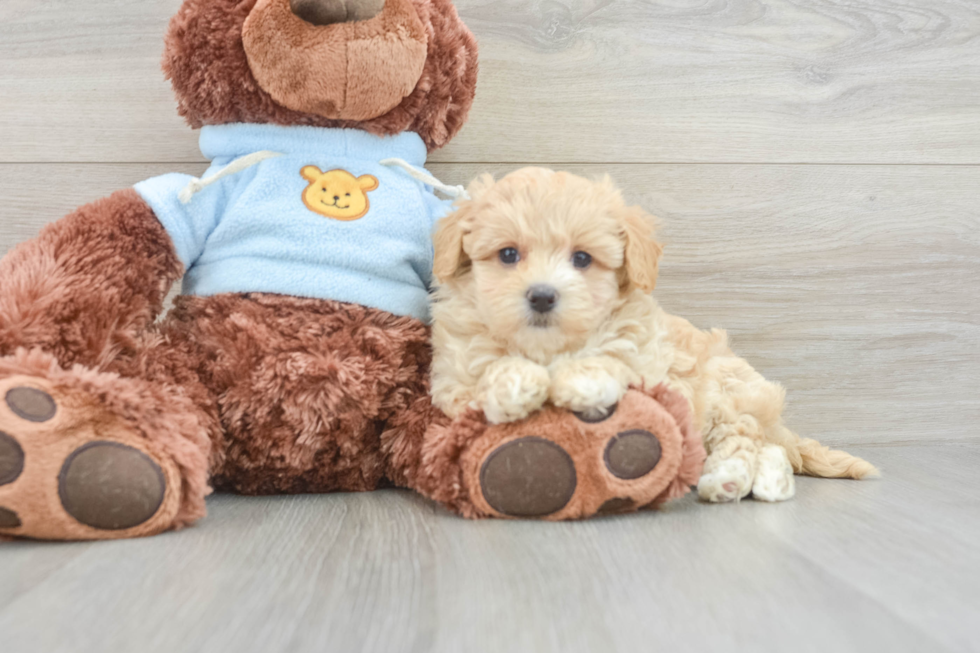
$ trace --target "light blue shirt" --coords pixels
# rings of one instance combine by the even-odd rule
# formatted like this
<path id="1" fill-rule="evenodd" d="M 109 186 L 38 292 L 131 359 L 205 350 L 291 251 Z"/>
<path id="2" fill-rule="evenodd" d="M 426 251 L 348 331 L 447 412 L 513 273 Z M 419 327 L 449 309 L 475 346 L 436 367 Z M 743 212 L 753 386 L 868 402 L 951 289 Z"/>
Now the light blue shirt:
<path id="1" fill-rule="evenodd" d="M 284 154 L 225 177 L 197 193 L 184 205 L 177 196 L 194 178 L 187 175 L 169 174 L 136 184 L 135 188 L 152 209 L 169 234 L 186 271 L 182 289 L 185 294 L 208 296 L 222 293 L 263 292 L 350 302 L 428 321 L 433 256 L 431 234 L 434 223 L 451 209 L 451 202 L 438 199 L 431 189 L 397 169 L 379 165 L 382 159 L 399 158 L 420 169 L 424 166 L 428 150 L 415 132 L 380 138 L 361 131 L 248 124 L 203 127 L 200 136 L 201 152 L 213 163 L 204 177 L 211 176 L 239 157 L 267 150 Z M 344 207 L 359 198 L 350 198 L 344 190 L 366 195 L 368 205 L 362 217 L 338 219 L 327 201 Z M 371 177 L 378 181 L 375 189 L 364 191 L 332 184 L 361 179 L 365 188 L 374 185 Z M 303 200 L 315 183 L 325 202 Z M 316 180 L 318 170 L 325 176 Z"/>

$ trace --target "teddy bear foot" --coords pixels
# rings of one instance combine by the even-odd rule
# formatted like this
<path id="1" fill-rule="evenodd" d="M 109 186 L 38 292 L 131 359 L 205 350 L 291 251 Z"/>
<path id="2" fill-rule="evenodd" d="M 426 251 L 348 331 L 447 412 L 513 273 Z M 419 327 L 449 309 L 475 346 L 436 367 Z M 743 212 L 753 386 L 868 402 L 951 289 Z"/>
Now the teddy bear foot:
<path id="1" fill-rule="evenodd" d="M 184 495 L 187 489 L 180 464 L 159 444 L 108 408 L 82 387 L 41 377 L 16 375 L 0 379 L 0 535 L 55 540 L 84 540 L 130 538 L 155 534 L 174 527 L 196 512 L 203 513 L 203 490 L 199 510 L 191 509 Z M 70 377 L 72 372 L 59 371 L 61 375 Z M 115 383 L 127 381 L 113 377 Z"/>
<path id="2" fill-rule="evenodd" d="M 696 434 L 692 434 L 684 400 L 661 387 L 653 394 L 630 390 L 620 403 L 599 419 L 548 407 L 519 423 L 485 427 L 461 455 L 462 485 L 466 487 L 474 510 L 472 516 L 555 520 L 578 519 L 595 515 L 630 512 L 655 506 L 671 498 L 685 494 L 698 477 L 704 453 Z"/>

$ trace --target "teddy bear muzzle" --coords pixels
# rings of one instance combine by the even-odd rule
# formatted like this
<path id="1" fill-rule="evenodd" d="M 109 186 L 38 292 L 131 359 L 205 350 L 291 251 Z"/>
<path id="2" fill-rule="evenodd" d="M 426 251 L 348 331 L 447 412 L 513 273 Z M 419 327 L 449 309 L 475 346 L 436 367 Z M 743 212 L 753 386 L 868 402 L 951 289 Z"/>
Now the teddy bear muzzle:
<path id="1" fill-rule="evenodd" d="M 391 111 L 412 93 L 422 76 L 428 52 L 428 38 L 426 30 L 412 0 L 258 0 L 243 24 L 242 39 L 249 66 L 259 86 L 279 104 L 289 109 L 330 119 L 362 121 L 379 117 Z"/>

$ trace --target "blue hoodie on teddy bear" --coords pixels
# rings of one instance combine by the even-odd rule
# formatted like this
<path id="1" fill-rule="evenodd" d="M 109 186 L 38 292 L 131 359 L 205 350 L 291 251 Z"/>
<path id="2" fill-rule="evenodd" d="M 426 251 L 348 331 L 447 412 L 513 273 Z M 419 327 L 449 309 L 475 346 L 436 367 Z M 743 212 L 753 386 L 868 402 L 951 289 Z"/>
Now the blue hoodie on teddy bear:
<path id="1" fill-rule="evenodd" d="M 416 169 L 425 165 L 427 149 L 419 135 L 409 132 L 385 138 L 356 130 L 250 124 L 231 124 L 201 128 L 200 150 L 212 163 L 202 184 L 189 175 L 169 174 L 142 182 L 134 187 L 153 210 L 169 234 L 186 271 L 182 293 L 203 296 L 242 292 L 263 292 L 349 302 L 427 321 L 432 262 L 431 227 L 451 209 L 451 201 L 438 199 L 429 186 L 380 161 L 399 158 Z M 234 162 L 251 155 L 252 161 L 241 165 Z"/>

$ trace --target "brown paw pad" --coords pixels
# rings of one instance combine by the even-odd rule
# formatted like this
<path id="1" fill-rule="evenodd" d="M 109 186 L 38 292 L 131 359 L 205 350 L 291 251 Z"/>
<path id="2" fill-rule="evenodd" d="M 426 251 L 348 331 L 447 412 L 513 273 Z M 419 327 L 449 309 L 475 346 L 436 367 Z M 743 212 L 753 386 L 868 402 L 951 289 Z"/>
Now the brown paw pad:
<path id="1" fill-rule="evenodd" d="M 636 511 L 636 502 L 629 498 L 614 498 L 608 500 L 602 504 L 596 514 L 601 515 L 614 515 Z"/>
<path id="2" fill-rule="evenodd" d="M 25 420 L 37 423 L 47 422 L 53 418 L 57 411 L 57 405 L 53 398 L 48 393 L 36 388 L 23 386 L 10 389 L 5 396 L 5 401 L 10 410 L 19 417 Z"/>
<path id="3" fill-rule="evenodd" d="M 566 506 L 575 492 L 577 481 L 574 462 L 567 452 L 560 446 L 546 439 L 537 437 L 525 437 L 507 443 L 497 448 L 485 459 L 480 472 L 480 483 L 483 495 L 489 505 L 502 514 L 514 517 L 540 517 L 557 512 Z"/>
<path id="4" fill-rule="evenodd" d="M 19 528 L 22 524 L 18 516 L 14 511 L 1 507 L 0 508 L 0 528 Z"/>
<path id="5" fill-rule="evenodd" d="M 632 480 L 640 478 L 653 471 L 661 459 L 662 451 L 658 438 L 651 432 L 637 429 L 621 432 L 610 440 L 605 451 L 604 458 L 607 469 L 618 478 L 626 480 Z"/>
<path id="6" fill-rule="evenodd" d="M 114 442 L 98 441 L 86 445 L 73 452 L 63 465 L 59 479 L 59 493 L 63 507 L 74 518 L 83 524 L 102 530 L 122 530 L 135 527 L 150 520 L 161 507 L 166 493 L 166 484 L 163 471 L 150 457 L 138 449 Z"/>
<path id="7" fill-rule="evenodd" d="M 611 418 L 615 413 L 618 407 L 617 403 L 606 409 L 605 412 L 598 412 L 594 414 L 590 414 L 579 412 L 575 412 L 574 415 L 581 421 L 590 424 L 596 424 L 601 423 Z"/>
<path id="8" fill-rule="evenodd" d="M 23 471 L 24 465 L 24 452 L 16 440 L 5 433 L 0 432 L 0 486 L 11 483 L 17 479 Z"/>

